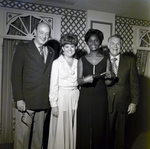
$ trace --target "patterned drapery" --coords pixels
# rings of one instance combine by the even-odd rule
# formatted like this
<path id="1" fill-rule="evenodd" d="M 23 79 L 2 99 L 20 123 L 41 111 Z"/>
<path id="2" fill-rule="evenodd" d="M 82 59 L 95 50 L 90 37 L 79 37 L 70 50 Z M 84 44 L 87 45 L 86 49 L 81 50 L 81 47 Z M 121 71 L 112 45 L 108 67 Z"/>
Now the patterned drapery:
<path id="1" fill-rule="evenodd" d="M 137 50 L 137 67 L 139 75 L 144 75 L 145 70 L 146 66 L 146 64 L 148 52 L 147 50 Z"/>

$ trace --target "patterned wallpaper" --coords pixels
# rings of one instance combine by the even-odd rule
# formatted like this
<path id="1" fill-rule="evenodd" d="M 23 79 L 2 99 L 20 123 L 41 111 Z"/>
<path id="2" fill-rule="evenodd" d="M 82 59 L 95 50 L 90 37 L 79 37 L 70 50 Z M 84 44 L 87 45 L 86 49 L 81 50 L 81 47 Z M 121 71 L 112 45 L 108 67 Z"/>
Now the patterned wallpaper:
<path id="1" fill-rule="evenodd" d="M 79 40 L 78 48 L 80 49 L 84 49 L 85 45 L 84 40 L 84 35 L 86 31 L 86 12 L 84 11 L 68 9 L 59 7 L 55 7 L 46 5 L 35 4 L 26 2 L 20 2 L 8 0 L 2 0 L 0 3 L 0 7 L 4 7 L 18 9 L 26 10 L 30 11 L 43 12 L 53 14 L 59 14 L 63 15 L 61 22 L 61 33 L 63 34 L 67 32 L 71 32 L 76 34 L 78 36 Z M 133 25 L 143 26 L 148 27 L 150 27 L 150 21 L 138 20 L 139 19 L 120 17 L 122 16 L 116 16 L 116 21 L 115 19 L 116 27 L 115 25 L 116 34 L 120 34 L 123 38 L 124 39 L 123 46 L 123 52 L 130 52 L 132 51 L 133 39 L 133 28 L 132 30 Z"/>
<path id="2" fill-rule="evenodd" d="M 133 25 L 148 27 L 150 27 L 150 21 L 141 20 L 130 18 L 128 18 L 117 16 L 116 15 L 115 26 L 116 24 L 115 29 L 116 34 L 120 34 L 122 36 L 123 40 L 123 46 L 122 48 L 123 52 L 122 50 L 123 54 L 125 52 L 130 52 L 132 51 L 133 39 Z"/>
<path id="3" fill-rule="evenodd" d="M 86 31 L 86 13 L 85 11 L 75 10 L 63 8 L 50 6 L 46 5 L 36 4 L 25 2 L 20 2 L 8 0 L 2 0 L 0 3 L 0 7 L 5 7 L 9 8 L 25 10 L 32 11 L 40 12 L 45 13 L 54 14 L 58 15 L 57 14 L 63 15 L 61 22 L 61 33 L 63 34 L 67 32 L 71 32 L 77 35 L 79 40 L 78 48 L 80 49 L 84 49 L 85 45 L 84 40 L 84 35 Z"/>

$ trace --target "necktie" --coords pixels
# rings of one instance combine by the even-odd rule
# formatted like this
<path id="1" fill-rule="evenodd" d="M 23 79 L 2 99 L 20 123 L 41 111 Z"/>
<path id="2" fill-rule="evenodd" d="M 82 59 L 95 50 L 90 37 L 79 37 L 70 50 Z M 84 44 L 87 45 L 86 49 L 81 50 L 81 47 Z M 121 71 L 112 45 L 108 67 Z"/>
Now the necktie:
<path id="1" fill-rule="evenodd" d="M 111 58 L 112 66 L 112 70 L 115 74 L 117 77 L 117 68 L 118 70 L 116 63 L 117 58 L 113 58 L 112 60 Z"/>
<path id="2" fill-rule="evenodd" d="M 42 58 L 43 62 L 44 60 L 44 55 L 43 46 L 41 46 L 39 47 L 40 51 L 40 54 Z"/>

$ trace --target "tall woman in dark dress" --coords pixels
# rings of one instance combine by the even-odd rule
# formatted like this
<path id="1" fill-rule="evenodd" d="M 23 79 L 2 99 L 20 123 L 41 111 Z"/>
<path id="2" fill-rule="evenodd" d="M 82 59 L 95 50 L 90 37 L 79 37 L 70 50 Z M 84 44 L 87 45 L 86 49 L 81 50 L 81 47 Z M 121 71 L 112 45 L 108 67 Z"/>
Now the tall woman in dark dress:
<path id="1" fill-rule="evenodd" d="M 106 149 L 107 147 L 105 146 L 107 141 L 106 139 L 107 123 L 107 96 L 105 82 L 105 75 L 96 78 L 94 77 L 96 74 L 100 74 L 106 72 L 107 66 L 107 58 L 100 54 L 99 50 L 98 50 L 101 45 L 104 38 L 102 32 L 96 29 L 91 29 L 86 33 L 85 37 L 85 41 L 88 46 L 90 50 L 90 53 L 80 58 L 78 64 L 78 82 L 81 86 L 79 102 L 78 101 L 77 122 L 77 149 Z"/>

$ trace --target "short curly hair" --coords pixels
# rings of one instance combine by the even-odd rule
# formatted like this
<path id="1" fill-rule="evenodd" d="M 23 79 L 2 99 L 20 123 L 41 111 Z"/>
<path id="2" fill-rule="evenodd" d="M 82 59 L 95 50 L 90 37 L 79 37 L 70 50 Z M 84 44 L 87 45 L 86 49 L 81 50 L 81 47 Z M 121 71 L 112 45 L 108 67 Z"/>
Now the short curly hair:
<path id="1" fill-rule="evenodd" d="M 76 35 L 71 33 L 67 33 L 67 34 L 62 35 L 60 41 L 60 43 L 61 47 L 65 45 L 66 44 L 74 44 L 76 47 L 78 44 L 78 39 Z"/>
<path id="2" fill-rule="evenodd" d="M 104 38 L 103 32 L 97 29 L 89 29 L 85 35 L 85 42 L 87 43 L 91 35 L 96 35 L 98 38 L 100 42 L 100 46 L 101 45 Z"/>

